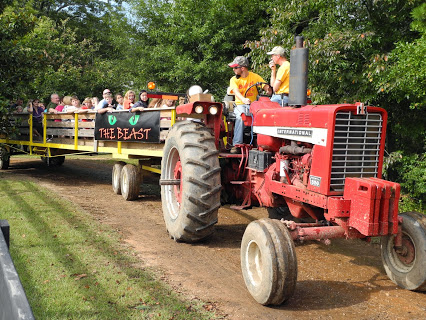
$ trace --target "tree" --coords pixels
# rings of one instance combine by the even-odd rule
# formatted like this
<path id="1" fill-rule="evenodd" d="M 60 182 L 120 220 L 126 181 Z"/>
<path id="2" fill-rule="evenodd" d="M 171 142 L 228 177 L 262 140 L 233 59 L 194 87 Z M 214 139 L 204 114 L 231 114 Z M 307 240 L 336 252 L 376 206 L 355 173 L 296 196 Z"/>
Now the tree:
<path id="1" fill-rule="evenodd" d="M 244 46 L 244 42 L 249 39 L 254 39 L 260 28 L 266 25 L 267 20 L 266 10 L 267 2 L 256 0 L 247 5 L 235 0 L 177 1 L 131 1 L 135 14 L 134 22 L 139 31 L 135 38 L 135 49 L 131 54 L 140 78 L 136 80 L 137 85 L 142 86 L 146 85 L 146 81 L 156 80 L 163 90 L 184 91 L 191 85 L 198 84 L 216 93 L 224 94 L 228 81 L 232 74 L 226 65 L 237 55 L 241 55 L 249 51 Z"/>
<path id="2" fill-rule="evenodd" d="M 403 40 L 407 41 L 412 38 L 414 34 L 409 27 L 410 23 L 409 16 L 414 4 L 421 1 L 408 1 L 390 0 L 386 1 L 358 0 L 310 0 L 306 1 L 294 0 L 283 3 L 273 0 L 269 4 L 271 17 L 269 26 L 261 31 L 259 40 L 247 42 L 247 46 L 251 49 L 250 55 L 255 62 L 256 70 L 263 74 L 267 72 L 265 51 L 279 44 L 289 49 L 293 46 L 295 34 L 302 34 L 306 41 L 306 45 L 310 50 L 309 80 L 313 94 L 313 98 L 316 103 L 333 103 L 358 100 L 369 102 L 376 96 L 376 92 L 371 84 L 372 80 L 368 73 L 370 65 L 380 56 L 394 49 L 396 40 Z"/>
<path id="3" fill-rule="evenodd" d="M 394 49 L 388 54 L 384 55 L 376 62 L 372 65 L 376 71 L 372 77 L 374 88 L 377 93 L 376 101 L 380 104 L 388 106 L 387 109 L 391 116 L 392 121 L 391 126 L 391 134 L 389 141 L 392 151 L 397 150 L 404 150 L 408 153 L 419 153 L 426 152 L 426 147 L 425 143 L 426 139 L 425 121 L 426 115 L 426 66 L 423 59 L 426 55 L 426 4 L 424 3 L 412 11 L 413 21 L 411 25 L 413 31 L 418 32 L 419 36 L 410 41 L 398 41 Z"/>
<path id="4" fill-rule="evenodd" d="M 121 87 L 121 81 L 118 75 L 120 71 L 116 62 L 121 60 L 121 49 L 111 41 L 111 21 L 122 21 L 119 11 L 101 12 L 103 1 L 93 1 L 78 0 L 74 1 L 16 1 L 13 5 L 6 8 L 0 17 L 0 47 L 0 95 L 8 99 L 18 96 L 47 98 L 53 91 L 62 94 L 77 94 L 81 97 L 97 95 L 106 85 L 112 89 Z M 110 8 L 117 10 L 114 6 L 104 5 L 103 10 Z M 88 20 L 94 20 L 93 25 L 87 24 Z"/>

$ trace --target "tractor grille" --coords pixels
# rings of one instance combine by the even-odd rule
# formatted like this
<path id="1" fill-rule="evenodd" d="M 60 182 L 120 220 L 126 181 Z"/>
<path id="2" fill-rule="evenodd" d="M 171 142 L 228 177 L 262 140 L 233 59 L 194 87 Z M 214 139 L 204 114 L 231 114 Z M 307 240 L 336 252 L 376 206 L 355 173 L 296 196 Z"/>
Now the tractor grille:
<path id="1" fill-rule="evenodd" d="M 343 191 L 346 177 L 377 177 L 378 173 L 380 146 L 382 127 L 382 116 L 378 113 L 368 113 L 365 115 L 356 115 L 351 112 L 337 112 L 336 117 L 332 162 L 330 188 L 331 191 Z"/>

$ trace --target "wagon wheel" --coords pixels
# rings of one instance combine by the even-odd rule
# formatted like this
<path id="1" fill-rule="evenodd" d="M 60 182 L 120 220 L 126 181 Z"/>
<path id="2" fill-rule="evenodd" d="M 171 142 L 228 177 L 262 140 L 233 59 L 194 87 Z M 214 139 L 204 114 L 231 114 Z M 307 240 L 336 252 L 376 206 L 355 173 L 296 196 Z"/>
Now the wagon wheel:
<path id="1" fill-rule="evenodd" d="M 173 239 L 188 242 L 194 242 L 209 236 L 214 230 L 214 226 L 217 222 L 217 216 L 220 205 L 220 197 L 221 185 L 219 161 L 214 138 L 209 130 L 201 124 L 188 121 L 182 121 L 174 125 L 169 133 L 164 146 L 161 168 L 161 194 L 163 214 L 167 230 Z"/>
<path id="2" fill-rule="evenodd" d="M 121 173 L 123 168 L 126 164 L 125 162 L 121 161 L 114 163 L 114 165 L 112 171 L 112 187 L 115 194 L 120 195 L 121 195 Z"/>
<path id="3" fill-rule="evenodd" d="M 426 291 L 426 216 L 417 212 L 408 212 L 400 214 L 403 219 L 402 226 L 402 248 L 398 251 L 394 245 L 395 235 L 385 236 L 381 238 L 381 252 L 383 265 L 388 276 L 393 282 L 404 289 L 422 291 Z"/>
<path id="4" fill-rule="evenodd" d="M 9 166 L 10 160 L 10 154 L 6 148 L 2 146 L 0 146 L 0 170 L 7 170 Z"/>
<path id="5" fill-rule="evenodd" d="M 266 219 L 262 219 L 251 222 L 247 227 L 243 236 L 241 247 L 241 264 L 244 280 L 247 288 L 250 293 L 257 302 L 263 305 L 279 305 L 289 299 L 293 294 L 295 289 L 297 278 L 297 262 L 294 244 L 286 227 L 279 220 Z"/>
<path id="6" fill-rule="evenodd" d="M 138 169 L 135 165 L 130 164 L 126 164 L 121 171 L 120 179 L 121 193 L 123 197 L 126 201 L 131 201 L 137 199 L 139 194 L 141 181 Z"/>

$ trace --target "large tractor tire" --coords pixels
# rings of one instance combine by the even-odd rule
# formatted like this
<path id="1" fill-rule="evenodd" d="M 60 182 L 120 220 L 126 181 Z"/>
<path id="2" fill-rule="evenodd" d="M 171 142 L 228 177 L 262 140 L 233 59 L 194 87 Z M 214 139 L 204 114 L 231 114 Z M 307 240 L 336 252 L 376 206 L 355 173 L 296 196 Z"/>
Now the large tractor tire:
<path id="1" fill-rule="evenodd" d="M 115 194 L 120 195 L 121 195 L 121 173 L 123 168 L 126 164 L 125 162 L 121 161 L 114 163 L 114 165 L 112 171 L 112 187 Z"/>
<path id="2" fill-rule="evenodd" d="M 120 178 L 121 192 L 123 198 L 127 201 L 131 201 L 137 199 L 139 195 L 141 181 L 138 169 L 135 165 L 130 164 L 126 164 L 122 169 Z"/>
<path id="3" fill-rule="evenodd" d="M 241 246 L 241 264 L 243 276 L 247 289 L 256 301 L 263 305 L 279 305 L 288 300 L 293 294 L 296 286 L 297 278 L 297 261 L 294 244 L 289 232 L 285 226 L 279 221 L 265 218 L 251 222 L 247 227 L 243 236 Z"/>
<path id="4" fill-rule="evenodd" d="M 426 291 L 426 215 L 416 212 L 408 212 L 400 214 L 403 218 L 402 227 L 402 250 L 396 251 L 394 245 L 395 235 L 386 236 L 381 238 L 381 253 L 383 265 L 388 276 L 393 282 L 404 289 L 420 291 Z"/>
<path id="5" fill-rule="evenodd" d="M 6 148 L 1 146 L 0 147 L 0 170 L 7 170 L 9 166 L 10 162 L 10 154 Z"/>
<path id="6" fill-rule="evenodd" d="M 188 121 L 184 121 L 175 124 L 168 134 L 163 151 L 161 178 L 160 182 L 163 213 L 166 227 L 171 237 L 177 241 L 194 242 L 209 236 L 214 230 L 214 226 L 217 222 L 218 210 L 220 206 L 220 197 L 221 185 L 219 160 L 214 138 L 209 130 L 201 124 Z"/>

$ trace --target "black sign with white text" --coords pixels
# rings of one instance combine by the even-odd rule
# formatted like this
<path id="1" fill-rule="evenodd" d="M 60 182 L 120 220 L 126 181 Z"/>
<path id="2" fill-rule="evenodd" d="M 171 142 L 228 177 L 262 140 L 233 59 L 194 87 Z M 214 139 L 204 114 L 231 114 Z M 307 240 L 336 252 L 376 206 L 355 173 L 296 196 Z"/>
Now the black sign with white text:
<path id="1" fill-rule="evenodd" d="M 149 112 L 139 112 L 135 113 L 127 112 L 108 112 L 96 115 L 95 126 L 95 140 L 120 141 L 145 142 L 154 143 L 160 143 L 160 111 L 151 111 Z"/>

